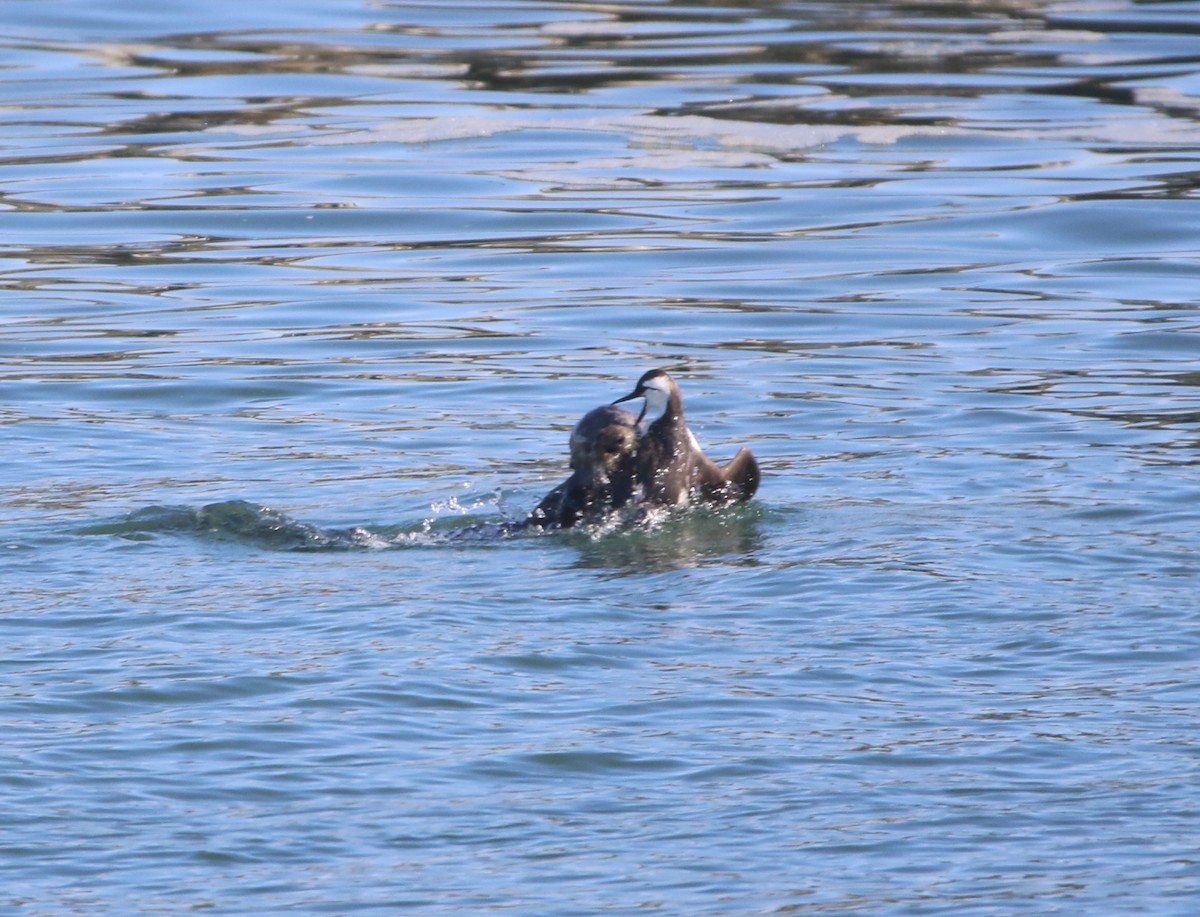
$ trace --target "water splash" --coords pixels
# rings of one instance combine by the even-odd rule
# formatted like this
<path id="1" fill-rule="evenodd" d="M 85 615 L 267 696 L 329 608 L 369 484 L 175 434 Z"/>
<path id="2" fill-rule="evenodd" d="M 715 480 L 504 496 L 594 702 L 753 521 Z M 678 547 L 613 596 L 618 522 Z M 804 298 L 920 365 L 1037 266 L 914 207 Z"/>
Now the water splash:
<path id="1" fill-rule="evenodd" d="M 76 534 L 116 536 L 131 541 L 148 540 L 160 535 L 183 535 L 210 540 L 239 542 L 270 549 L 300 551 L 315 550 L 379 549 L 448 543 L 497 541 L 520 533 L 540 534 L 539 530 L 529 528 L 519 521 L 491 521 L 472 518 L 477 510 L 496 507 L 498 496 L 464 505 L 456 496 L 432 505 L 433 515 L 424 519 L 417 528 L 410 530 L 376 530 L 361 526 L 346 528 L 330 528 L 299 520 L 271 507 L 243 500 L 220 501 L 197 507 L 182 505 L 153 505 L 137 509 L 120 519 L 76 529 Z"/>

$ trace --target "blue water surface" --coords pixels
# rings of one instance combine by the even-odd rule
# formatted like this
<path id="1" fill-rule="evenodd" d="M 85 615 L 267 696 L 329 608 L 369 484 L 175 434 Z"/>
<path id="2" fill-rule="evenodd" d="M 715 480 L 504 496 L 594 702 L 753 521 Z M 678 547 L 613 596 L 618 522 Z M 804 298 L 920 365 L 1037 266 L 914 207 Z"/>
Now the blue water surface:
<path id="1" fill-rule="evenodd" d="M 383 914 L 1193 915 L 1200 903 L 1200 604 L 1197 599 L 1200 504 L 1200 3 L 862 0 L 854 3 L 497 2 L 92 3 L 8 3 L 0 76 L 0 684 L 0 911 L 16 915 Z M 583 412 L 622 395 L 651 367 L 666 367 L 683 387 L 691 427 L 718 461 L 749 444 L 764 470 L 760 495 L 747 506 L 540 535 L 506 529 L 567 475 L 567 434 Z"/>

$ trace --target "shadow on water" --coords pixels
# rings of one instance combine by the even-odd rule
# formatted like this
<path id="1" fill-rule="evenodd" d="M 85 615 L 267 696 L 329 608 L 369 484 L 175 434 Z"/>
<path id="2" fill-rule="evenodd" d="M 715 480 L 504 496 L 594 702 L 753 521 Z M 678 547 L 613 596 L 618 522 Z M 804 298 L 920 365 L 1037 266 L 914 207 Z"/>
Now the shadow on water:
<path id="1" fill-rule="evenodd" d="M 133 511 L 121 519 L 75 529 L 77 535 L 114 536 L 132 541 L 150 540 L 159 535 L 182 535 L 209 540 L 235 542 L 272 550 L 303 551 L 371 549 L 442 545 L 485 544 L 550 537 L 580 549 L 582 566 L 627 569 L 631 572 L 689 566 L 715 556 L 753 552 L 763 541 L 759 525 L 764 512 L 755 505 L 716 509 L 703 508 L 682 512 L 640 512 L 634 515 L 615 515 L 598 524 L 562 531 L 542 531 L 511 521 L 471 521 L 460 516 L 452 519 L 426 519 L 416 528 L 328 528 L 297 520 L 277 510 L 242 500 L 229 500 L 193 507 L 178 505 L 153 505 Z"/>

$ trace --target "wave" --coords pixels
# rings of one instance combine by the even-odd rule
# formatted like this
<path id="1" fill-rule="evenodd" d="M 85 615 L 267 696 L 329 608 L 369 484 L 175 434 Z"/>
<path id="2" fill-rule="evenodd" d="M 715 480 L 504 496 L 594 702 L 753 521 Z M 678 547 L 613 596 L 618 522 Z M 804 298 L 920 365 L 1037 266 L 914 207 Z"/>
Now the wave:
<path id="1" fill-rule="evenodd" d="M 474 519 L 469 515 L 440 516 L 438 504 L 433 507 L 435 514 L 415 526 L 335 528 L 301 521 L 281 511 L 238 498 L 194 507 L 183 505 L 151 505 L 134 510 L 121 518 L 75 529 L 76 535 L 113 536 L 131 540 L 149 540 L 160 535 L 180 535 L 210 540 L 239 542 L 273 550 L 303 551 L 373 549 L 450 544 L 503 542 L 517 538 L 559 537 L 583 545 L 619 534 L 632 534 L 641 550 L 646 550 L 645 536 L 660 530 L 675 532 L 686 515 L 689 527 L 703 534 L 716 523 L 722 527 L 738 519 L 753 525 L 759 514 L 742 508 L 698 508 L 687 512 L 640 506 L 617 512 L 597 522 L 565 530 L 546 530 L 526 525 L 523 521 Z"/>

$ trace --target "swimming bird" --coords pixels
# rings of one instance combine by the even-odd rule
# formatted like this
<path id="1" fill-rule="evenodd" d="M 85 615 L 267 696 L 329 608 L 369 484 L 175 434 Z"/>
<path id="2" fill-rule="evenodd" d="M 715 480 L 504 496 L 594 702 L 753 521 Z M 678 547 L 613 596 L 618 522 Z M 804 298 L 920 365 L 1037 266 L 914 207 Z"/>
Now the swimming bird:
<path id="1" fill-rule="evenodd" d="M 581 522 L 595 521 L 633 500 L 636 484 L 636 461 L 637 439 L 636 420 L 630 412 L 613 405 L 606 405 L 588 412 L 574 428 L 570 437 L 571 476 L 548 494 L 526 519 L 523 525 L 548 529 L 573 527 Z"/>
<path id="2" fill-rule="evenodd" d="M 685 422 L 682 394 L 676 382 L 662 369 L 653 369 L 642 375 L 631 393 L 615 401 L 614 405 L 639 398 L 643 398 L 643 408 L 637 419 L 638 431 L 636 462 L 636 476 L 647 502 L 671 505 L 685 504 L 696 498 L 712 504 L 725 504 L 749 500 L 755 493 L 761 480 L 758 465 L 750 449 L 743 447 L 727 465 L 721 467 L 706 456 Z"/>

